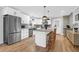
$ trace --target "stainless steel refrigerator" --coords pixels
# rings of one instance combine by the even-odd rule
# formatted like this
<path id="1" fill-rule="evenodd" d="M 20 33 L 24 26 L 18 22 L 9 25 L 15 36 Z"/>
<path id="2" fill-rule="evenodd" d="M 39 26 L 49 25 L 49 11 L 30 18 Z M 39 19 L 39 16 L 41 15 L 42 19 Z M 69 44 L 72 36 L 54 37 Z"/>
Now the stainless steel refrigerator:
<path id="1" fill-rule="evenodd" d="M 4 23 L 4 43 L 11 44 L 12 44 L 21 40 L 21 18 L 16 16 L 8 15 L 4 15 L 3 19 Z"/>

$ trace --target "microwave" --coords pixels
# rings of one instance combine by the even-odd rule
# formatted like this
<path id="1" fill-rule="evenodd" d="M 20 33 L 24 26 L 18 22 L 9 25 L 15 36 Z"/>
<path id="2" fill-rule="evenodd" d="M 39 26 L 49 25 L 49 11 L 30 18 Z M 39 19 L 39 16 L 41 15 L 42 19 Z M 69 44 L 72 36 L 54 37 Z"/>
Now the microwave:
<path id="1" fill-rule="evenodd" d="M 23 28 L 27 28 L 26 27 L 25 25 L 21 25 L 22 30 Z"/>

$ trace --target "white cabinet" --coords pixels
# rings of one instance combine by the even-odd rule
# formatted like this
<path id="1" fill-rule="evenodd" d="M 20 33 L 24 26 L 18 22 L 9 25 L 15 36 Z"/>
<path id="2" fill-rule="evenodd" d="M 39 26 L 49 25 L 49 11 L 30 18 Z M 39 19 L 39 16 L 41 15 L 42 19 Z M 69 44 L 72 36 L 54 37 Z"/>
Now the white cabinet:
<path id="1" fill-rule="evenodd" d="M 22 15 L 22 22 L 20 23 L 25 24 L 27 23 L 27 19 L 25 18 L 28 16 Z"/>
<path id="2" fill-rule="evenodd" d="M 20 11 L 19 10 L 15 10 L 15 9 L 8 7 L 6 7 L 2 9 L 3 14 L 2 12 L 3 15 L 7 14 L 16 16 L 21 17 L 22 21 L 20 22 L 24 24 L 29 24 L 30 16 L 26 15 Z"/>
<path id="3" fill-rule="evenodd" d="M 31 17 L 27 15 L 23 15 L 22 18 L 22 22 L 21 23 L 25 24 L 29 24 L 30 18 Z"/>
<path id="4" fill-rule="evenodd" d="M 42 19 L 35 19 L 31 22 L 34 24 L 36 24 L 41 25 L 42 23 Z"/>
<path id="5" fill-rule="evenodd" d="M 13 9 L 8 7 L 4 7 L 6 8 L 3 8 L 3 15 L 7 14 L 12 15 L 16 15 L 17 11 L 16 13 L 16 10 Z"/>
<path id="6" fill-rule="evenodd" d="M 29 29 L 22 29 L 21 32 L 21 40 L 23 40 L 23 39 L 28 37 L 29 35 Z"/>
<path id="7" fill-rule="evenodd" d="M 22 17 L 23 14 L 18 10 L 13 9 L 9 7 L 6 7 L 2 9 L 3 14 L 2 12 L 3 15 L 7 14 L 17 16 Z"/>

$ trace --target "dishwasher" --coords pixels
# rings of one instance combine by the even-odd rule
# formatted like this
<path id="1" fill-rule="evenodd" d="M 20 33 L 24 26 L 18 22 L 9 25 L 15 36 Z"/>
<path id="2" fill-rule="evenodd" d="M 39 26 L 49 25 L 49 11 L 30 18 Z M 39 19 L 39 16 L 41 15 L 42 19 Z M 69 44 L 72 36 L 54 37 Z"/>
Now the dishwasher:
<path id="1" fill-rule="evenodd" d="M 29 29 L 29 37 L 32 37 L 33 35 L 33 29 Z"/>

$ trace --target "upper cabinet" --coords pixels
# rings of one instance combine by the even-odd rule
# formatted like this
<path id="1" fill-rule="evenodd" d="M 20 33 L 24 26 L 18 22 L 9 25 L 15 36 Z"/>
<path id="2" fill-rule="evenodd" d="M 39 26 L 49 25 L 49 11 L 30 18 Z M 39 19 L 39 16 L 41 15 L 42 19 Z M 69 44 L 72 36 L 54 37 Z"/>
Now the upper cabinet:
<path id="1" fill-rule="evenodd" d="M 22 15 L 22 19 L 21 23 L 24 24 L 29 24 L 30 18 L 30 16 L 26 15 Z"/>
<path id="2" fill-rule="evenodd" d="M 3 14 L 2 12 L 3 15 L 7 14 L 17 16 L 21 17 L 22 15 L 21 11 L 13 9 L 13 8 L 8 7 L 4 7 L 2 10 Z"/>
<path id="3" fill-rule="evenodd" d="M 75 16 L 75 21 L 79 21 L 79 14 L 78 14 L 76 15 Z"/>
<path id="4" fill-rule="evenodd" d="M 42 19 L 34 19 L 32 22 L 32 24 L 41 25 L 42 23 Z"/>
<path id="5" fill-rule="evenodd" d="M 76 11 L 73 12 L 73 14 L 74 20 L 73 18 L 74 22 L 79 22 L 79 8 L 78 8 L 74 10 Z"/>
<path id="6" fill-rule="evenodd" d="M 2 10 L 3 14 L 2 12 L 3 15 L 7 14 L 16 16 L 21 17 L 22 20 L 21 21 L 22 24 L 29 24 L 30 16 L 27 15 L 18 10 L 14 9 L 10 7 L 4 7 Z"/>
<path id="7" fill-rule="evenodd" d="M 3 15 L 8 14 L 12 15 L 16 15 L 17 14 L 16 10 L 13 9 L 8 7 L 4 7 L 6 8 L 3 8 Z"/>

